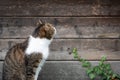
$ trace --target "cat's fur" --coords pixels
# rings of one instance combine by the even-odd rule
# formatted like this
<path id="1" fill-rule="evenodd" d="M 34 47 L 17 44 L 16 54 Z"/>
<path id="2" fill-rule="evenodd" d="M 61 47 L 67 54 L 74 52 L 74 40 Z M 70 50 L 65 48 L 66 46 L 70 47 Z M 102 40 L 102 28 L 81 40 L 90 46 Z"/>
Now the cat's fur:
<path id="1" fill-rule="evenodd" d="M 49 46 L 53 38 L 55 33 L 56 33 L 56 30 L 51 24 L 47 23 L 42 23 L 40 22 L 39 26 L 36 28 L 32 35 L 30 35 L 26 41 L 22 43 L 17 44 L 14 46 L 8 51 L 6 56 L 5 59 L 3 67 L 3 80 L 37 80 L 39 72 L 40 72 L 41 68 L 43 65 L 49 54 Z"/>

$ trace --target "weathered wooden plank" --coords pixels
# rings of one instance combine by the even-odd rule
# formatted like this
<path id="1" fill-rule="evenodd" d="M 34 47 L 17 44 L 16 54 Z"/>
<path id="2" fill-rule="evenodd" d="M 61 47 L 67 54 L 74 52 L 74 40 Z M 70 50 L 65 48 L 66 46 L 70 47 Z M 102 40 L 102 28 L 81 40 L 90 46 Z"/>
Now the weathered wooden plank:
<path id="1" fill-rule="evenodd" d="M 50 47 L 51 51 L 51 53 L 49 59 L 50 60 L 73 60 L 73 56 L 71 55 L 69 55 L 69 51 L 67 50 L 74 48 L 74 47 L 78 48 L 79 52 L 79 55 L 89 60 L 97 60 L 101 58 L 101 56 L 105 55 L 106 57 L 107 55 L 108 60 L 120 60 L 120 39 L 54 39 Z M 7 50 L 11 47 L 16 43 L 18 42 L 22 42 L 24 40 L 22 39 L 1 39 L 0 42 L 0 49 L 1 53 L 0 51 L 1 56 L 0 59 L 3 60 L 5 55 L 6 55 L 6 50 Z"/>
<path id="2" fill-rule="evenodd" d="M 34 0 L 28 0 L 30 1 L 24 0 L 25 1 L 17 0 L 11 0 L 13 1 L 5 0 L 0 0 L 0 16 L 102 16 L 106 15 L 111 16 L 118 15 L 119 17 L 120 13 L 120 2 L 119 0 L 113 1 L 115 0 L 104 0 L 106 1 L 102 0 L 69 0 L 71 1 L 67 0 L 43 0 L 45 1 L 38 0 L 32 1 Z"/>
<path id="3" fill-rule="evenodd" d="M 46 17 L 42 17 L 36 18 L 38 17 L 34 17 L 32 18 L 0 18 L 0 38 L 25 38 L 29 36 L 27 35 L 30 35 L 34 29 L 39 19 L 44 20 L 51 23 L 56 27 L 57 31 L 56 38 L 120 38 L 120 18 L 109 18 L 111 17 L 103 18 L 98 18 L 90 17 L 92 18 L 76 17 Z"/>
<path id="4" fill-rule="evenodd" d="M 39 77 L 39 80 L 90 80 L 87 76 L 85 72 L 85 69 L 82 68 L 79 62 L 70 62 L 72 61 L 68 62 L 63 62 L 65 61 L 61 62 L 63 61 L 58 62 L 54 61 L 56 62 L 51 61 L 53 62 L 47 62 L 43 68 L 43 69 Z M 113 62 L 111 60 L 110 64 L 111 63 L 113 69 L 116 73 L 120 74 L 120 69 L 119 71 L 120 67 L 120 63 L 119 65 L 120 62 L 119 61 Z M 92 64 L 95 65 L 99 64 L 97 63 L 99 62 L 94 62 L 93 60 Z M 96 78 L 95 80 L 102 80 L 97 78 Z"/>
<path id="5" fill-rule="evenodd" d="M 37 80 L 89 80 L 89 79 L 86 74 L 85 71 L 85 69 L 81 67 L 81 64 L 77 61 L 47 61 L 43 68 L 41 74 L 40 72 L 39 79 Z M 112 67 L 112 68 L 116 73 L 120 74 L 120 69 L 119 71 L 120 67 L 120 61 L 110 61 L 110 63 Z M 2 74 L 2 62 L 0 62 L 0 80 L 2 80 L 1 76 Z M 96 65 L 99 63 L 96 61 L 92 61 L 93 66 L 94 65 Z M 96 78 L 96 80 L 101 80 L 97 78 Z"/>
<path id="6" fill-rule="evenodd" d="M 3 63 L 4 62 L 0 61 L 0 80 L 2 80 L 2 73 Z"/>
<path id="7" fill-rule="evenodd" d="M 100 60 L 102 56 L 106 56 L 107 58 L 107 60 L 114 60 L 115 61 L 120 60 L 120 51 L 116 51 L 104 50 L 97 50 L 93 49 L 95 50 L 82 50 L 78 51 L 79 56 L 80 56 L 85 59 L 90 60 Z M 73 57 L 73 55 L 70 55 L 68 51 L 50 51 L 50 54 L 47 60 L 49 61 L 53 60 L 53 61 L 57 60 L 58 61 L 64 61 L 62 60 L 67 61 L 75 60 Z M 0 54 L 0 60 L 4 60 L 5 56 L 7 52 L 7 50 L 3 50 L 5 51 L 1 51 Z"/>
<path id="8" fill-rule="evenodd" d="M 100 60 L 102 56 L 106 56 L 107 58 L 107 60 L 114 60 L 115 61 L 120 60 L 120 51 L 116 51 L 104 50 L 98 50 L 94 49 L 92 50 L 82 50 L 78 51 L 79 56 L 80 56 L 85 59 L 90 60 Z M 51 51 L 49 56 L 48 60 L 63 60 L 67 61 L 71 60 L 75 60 L 73 57 L 73 55 L 69 55 L 69 52 L 67 51 Z"/>
<path id="9" fill-rule="evenodd" d="M 54 39 L 54 40 L 51 45 L 51 50 L 56 51 L 64 51 L 62 50 L 66 51 L 67 50 L 75 47 L 80 50 L 91 49 L 106 50 L 114 50 L 115 51 L 120 50 L 119 46 L 120 48 L 120 39 Z"/>
<path id="10" fill-rule="evenodd" d="M 75 47 L 79 49 L 78 50 L 94 49 L 103 50 L 111 50 L 116 51 L 120 50 L 120 39 L 54 39 L 50 47 L 51 50 L 54 51 L 67 51 L 67 50 Z M 23 39 L 0 39 L 0 51 L 6 49 L 8 49 L 12 46 L 17 43 L 19 43 L 25 40 Z"/>

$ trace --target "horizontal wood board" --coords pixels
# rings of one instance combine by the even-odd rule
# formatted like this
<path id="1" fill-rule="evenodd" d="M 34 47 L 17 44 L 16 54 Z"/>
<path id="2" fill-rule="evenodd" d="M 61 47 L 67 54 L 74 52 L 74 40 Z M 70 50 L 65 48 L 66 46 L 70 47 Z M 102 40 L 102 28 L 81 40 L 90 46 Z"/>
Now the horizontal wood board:
<path id="1" fill-rule="evenodd" d="M 25 38 L 29 36 L 33 31 L 36 28 L 38 20 L 40 19 L 44 21 L 48 22 L 54 25 L 57 30 L 57 34 L 56 34 L 55 38 L 120 38 L 120 17 L 117 18 L 113 17 L 100 17 L 102 18 L 94 17 L 90 17 L 86 18 L 82 17 L 39 17 L 23 18 L 19 18 L 21 17 L 16 18 L 10 17 L 12 18 L 4 18 L 0 17 L 0 38 Z"/>
<path id="2" fill-rule="evenodd" d="M 39 75 L 39 79 L 37 80 L 74 80 L 72 79 L 77 80 L 89 80 L 89 79 L 86 74 L 85 71 L 85 69 L 81 67 L 81 64 L 77 61 L 47 61 L 45 65 L 43 66 L 42 71 Z M 109 61 L 110 65 L 111 63 L 112 68 L 115 72 L 116 73 L 120 74 L 120 61 Z M 2 66 L 3 62 L 0 62 L 0 80 L 2 80 Z M 96 61 L 91 61 L 94 66 L 98 64 L 98 62 Z M 100 80 L 100 78 L 96 78 L 96 80 Z"/>
<path id="3" fill-rule="evenodd" d="M 53 51 L 66 51 L 75 47 L 79 49 L 78 50 L 93 49 L 104 50 L 108 50 L 119 51 L 120 49 L 120 39 L 54 39 L 50 46 L 50 49 Z M 5 50 L 10 48 L 14 45 L 18 43 L 20 43 L 26 40 L 24 39 L 0 39 L 0 49 L 1 49 L 0 51 Z"/>
<path id="4" fill-rule="evenodd" d="M 68 54 L 70 53 L 73 48 L 77 48 L 79 52 L 79 55 L 89 60 L 99 60 L 103 55 L 107 56 L 108 60 L 120 60 L 120 39 L 54 39 L 50 46 L 50 52 L 51 50 L 50 54 L 51 52 L 49 59 L 50 60 L 73 60 L 73 56 Z M 0 59 L 3 60 L 4 60 L 4 56 L 6 55 L 6 51 L 12 47 L 12 46 L 16 44 L 24 41 L 24 39 L 0 39 L 0 55 L 1 55 Z"/>
<path id="5" fill-rule="evenodd" d="M 14 16 L 12 17 L 19 16 L 120 16 L 120 0 L 28 0 L 30 1 L 26 0 L 10 0 L 12 1 L 6 0 L 0 0 L 0 16 L 11 16 L 9 17 Z"/>
<path id="6" fill-rule="evenodd" d="M 91 49 L 93 50 L 82 50 L 78 51 L 79 56 L 87 60 L 91 60 L 94 61 L 102 59 L 101 58 L 101 57 L 106 56 L 107 58 L 107 60 L 114 61 L 120 61 L 120 51 L 116 51 L 104 50 L 100 51 L 102 50 Z M 74 56 L 73 58 L 73 54 L 69 54 L 69 52 L 67 51 L 50 51 L 50 52 L 49 56 L 47 60 L 50 61 L 75 61 Z M 0 60 L 2 60 L 3 61 L 7 52 L 7 50 L 0 52 Z"/>

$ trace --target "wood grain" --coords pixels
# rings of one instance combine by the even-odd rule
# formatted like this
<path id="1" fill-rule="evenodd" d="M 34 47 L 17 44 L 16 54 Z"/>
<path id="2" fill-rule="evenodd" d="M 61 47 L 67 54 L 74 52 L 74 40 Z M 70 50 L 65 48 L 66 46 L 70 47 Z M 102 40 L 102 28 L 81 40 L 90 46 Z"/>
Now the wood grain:
<path id="1" fill-rule="evenodd" d="M 54 61 L 56 62 L 53 61 L 51 62 L 47 62 L 43 68 L 43 69 L 40 75 L 39 80 L 88 80 L 90 79 L 86 76 L 85 69 L 82 68 L 80 63 L 78 62 L 73 62 L 69 61 L 71 62 L 65 61 L 67 62 L 62 61 L 58 62 Z M 110 62 L 112 66 L 112 67 L 115 72 L 120 74 L 119 68 L 120 70 L 119 65 L 120 67 L 119 61 L 115 62 Z M 99 64 L 97 63 L 99 62 L 94 62 L 93 60 L 92 64 L 95 65 Z M 97 78 L 96 78 L 95 80 L 102 80 Z"/>
<path id="2" fill-rule="evenodd" d="M 120 49 L 120 39 L 54 39 L 51 45 L 50 44 L 50 49 L 53 51 L 68 51 L 66 50 L 71 49 L 75 47 L 79 50 L 93 49 L 104 50 L 108 50 L 119 51 Z M 23 42 L 25 40 L 23 39 L 0 39 L 0 51 L 11 48 L 11 47 L 17 43 Z"/>
<path id="3" fill-rule="evenodd" d="M 54 39 L 54 40 L 51 45 L 51 47 L 50 45 L 51 50 L 56 51 L 61 51 L 65 50 L 66 51 L 67 50 L 75 47 L 79 50 L 93 49 L 104 50 L 111 50 L 115 51 L 120 50 L 119 46 L 120 48 L 120 39 Z"/>
<path id="4" fill-rule="evenodd" d="M 42 71 L 39 76 L 39 79 L 37 80 L 74 80 L 72 79 L 77 80 L 89 80 L 89 79 L 86 74 L 85 71 L 85 69 L 81 67 L 81 64 L 77 61 L 47 61 L 45 65 L 43 67 Z M 116 73 L 120 74 L 120 69 L 119 71 L 120 67 L 119 68 L 120 64 L 120 61 L 110 61 L 110 63 L 112 67 L 112 68 L 115 72 Z M 3 62 L 0 62 L 0 80 L 2 80 L 1 76 L 2 74 L 2 66 Z M 97 65 L 99 63 L 96 61 L 91 61 L 93 65 Z M 96 78 L 96 80 L 101 80 L 97 78 Z"/>
<path id="5" fill-rule="evenodd" d="M 29 0 L 22 0 L 24 1 L 18 0 L 10 0 L 12 1 L 6 0 L 0 0 L 0 16 L 15 16 L 13 17 L 18 16 L 107 16 L 105 15 L 110 16 L 119 16 L 120 14 L 120 2 L 119 0 L 113 1 L 115 0 L 104 0 L 106 1 L 102 0 L 69 0 L 71 1 L 67 0 L 47 0 L 41 1 L 43 0 L 34 0 L 36 1 L 31 0 L 27 1 Z"/>
<path id="6" fill-rule="evenodd" d="M 92 62 L 93 66 L 98 64 L 98 59 L 99 61 L 102 56 L 107 56 L 107 60 L 111 63 L 112 67 L 112 68 L 116 73 L 120 74 L 120 0 L 0 0 L 0 80 L 2 80 L 2 73 L 3 63 L 6 53 L 12 46 L 25 40 L 32 32 L 37 25 L 36 25 L 39 19 L 48 22 L 52 24 L 56 27 L 57 31 L 55 38 L 50 46 L 50 54 L 48 59 L 40 74 L 39 79 L 40 80 L 89 80 L 85 72 L 85 69 L 82 68 L 80 63 L 73 58 L 73 55 L 69 55 L 72 49 L 76 47 L 78 49 L 78 53 L 81 57 L 86 59 Z M 95 80 L 101 80 L 100 78 L 96 78 Z"/>
<path id="7" fill-rule="evenodd" d="M 2 80 L 2 73 L 3 65 L 3 61 L 0 61 L 0 80 Z"/>
<path id="8" fill-rule="evenodd" d="M 71 55 L 69 55 L 70 50 L 72 50 L 74 48 L 78 48 L 79 54 L 80 56 L 89 60 L 99 60 L 103 55 L 107 56 L 108 60 L 120 60 L 120 39 L 54 39 L 51 45 L 50 46 L 51 53 L 49 59 L 50 60 L 73 60 L 73 56 Z M 14 45 L 14 44 L 19 43 L 25 40 L 23 39 L 0 39 L 0 55 L 1 55 L 0 59 L 3 60 L 5 55 L 6 55 L 6 51 Z M 93 57 L 90 57 L 91 56 Z"/>
<path id="9" fill-rule="evenodd" d="M 50 23 L 51 23 L 55 26 L 57 30 L 57 34 L 56 34 L 55 38 L 120 38 L 120 17 L 116 18 L 109 18 L 111 17 L 103 18 L 93 17 L 89 18 L 79 17 L 42 17 L 36 18 L 38 17 L 34 17 L 30 18 L 0 18 L 0 38 L 25 38 L 29 36 L 33 31 L 36 27 L 36 25 L 39 19 L 44 20 L 45 20 Z"/>
<path id="10" fill-rule="evenodd" d="M 96 60 L 100 60 L 102 56 L 106 56 L 108 61 L 109 60 L 113 61 L 111 60 L 116 61 L 118 60 L 119 62 L 120 58 L 120 51 L 116 51 L 106 50 L 101 50 L 91 49 L 93 50 L 89 49 L 91 50 L 82 50 L 78 51 L 78 55 L 83 58 L 89 60 L 94 60 L 92 61 Z M 48 62 L 49 60 L 52 61 L 52 60 L 55 61 L 55 60 L 58 61 L 70 61 L 74 60 L 72 61 L 76 60 L 73 58 L 73 54 L 69 55 L 69 52 L 67 51 L 51 51 L 49 57 L 48 58 Z"/>
<path id="11" fill-rule="evenodd" d="M 106 56 L 107 58 L 107 60 L 113 61 L 111 60 L 116 61 L 118 60 L 119 62 L 120 58 L 120 51 L 116 51 L 106 50 L 101 50 L 91 49 L 93 50 L 89 49 L 91 50 L 82 50 L 78 51 L 79 56 L 80 56 L 85 59 L 95 61 L 96 60 L 100 60 L 102 56 Z M 47 60 L 50 61 L 73 61 L 76 59 L 73 58 L 73 54 L 70 55 L 68 51 L 50 51 L 50 54 Z M 0 54 L 0 60 L 4 60 L 5 56 L 7 52 L 7 50 L 3 50 L 5 51 L 1 51 Z"/>

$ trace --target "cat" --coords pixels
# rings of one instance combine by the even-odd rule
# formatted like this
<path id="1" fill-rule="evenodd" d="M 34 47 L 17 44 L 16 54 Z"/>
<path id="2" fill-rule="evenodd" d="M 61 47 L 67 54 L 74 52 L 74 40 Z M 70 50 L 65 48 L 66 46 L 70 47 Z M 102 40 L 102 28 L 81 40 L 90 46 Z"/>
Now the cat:
<path id="1" fill-rule="evenodd" d="M 50 44 L 53 39 L 54 35 L 56 34 L 56 30 L 54 26 L 53 25 L 49 23 L 45 23 L 41 21 L 39 21 L 39 25 L 38 26 L 34 31 L 23 43 L 19 43 L 15 45 L 10 49 L 9 49 L 5 58 L 5 60 L 3 64 L 3 80 L 37 80 L 39 73 L 40 72 L 42 67 L 44 63 L 48 57 L 49 53 L 49 46 Z"/>

